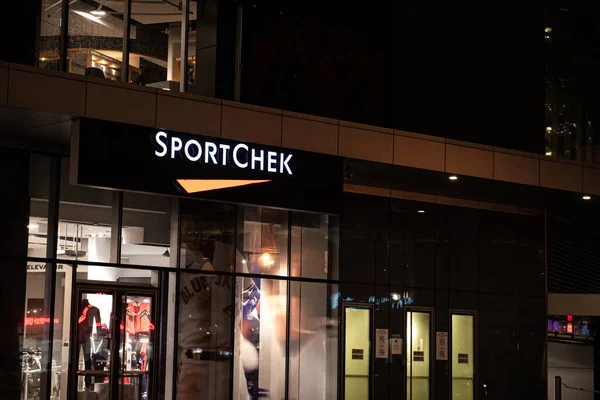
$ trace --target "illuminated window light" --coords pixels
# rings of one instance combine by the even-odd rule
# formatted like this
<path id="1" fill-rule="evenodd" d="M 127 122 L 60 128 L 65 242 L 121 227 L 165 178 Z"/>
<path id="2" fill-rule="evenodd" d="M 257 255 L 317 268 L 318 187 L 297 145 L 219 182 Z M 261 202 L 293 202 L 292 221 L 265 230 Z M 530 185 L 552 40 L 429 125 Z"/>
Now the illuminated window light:
<path id="1" fill-rule="evenodd" d="M 35 229 L 39 227 L 39 224 L 35 223 L 34 223 L 27 225 L 27 228 L 30 229 Z"/>
<path id="2" fill-rule="evenodd" d="M 549 151 L 544 154 L 547 156 L 552 156 L 552 152 L 550 151 Z"/>

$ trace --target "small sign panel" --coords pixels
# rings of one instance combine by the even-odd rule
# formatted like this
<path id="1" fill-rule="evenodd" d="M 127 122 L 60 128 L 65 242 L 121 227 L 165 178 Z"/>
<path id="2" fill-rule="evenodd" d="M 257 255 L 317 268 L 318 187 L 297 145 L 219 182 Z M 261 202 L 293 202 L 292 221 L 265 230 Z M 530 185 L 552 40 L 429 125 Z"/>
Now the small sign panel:
<path id="1" fill-rule="evenodd" d="M 355 360 L 363 360 L 364 358 L 364 350 L 362 349 L 352 349 L 352 359 Z"/>
<path id="2" fill-rule="evenodd" d="M 436 332 L 436 360 L 448 360 L 448 332 Z"/>
<path id="3" fill-rule="evenodd" d="M 465 353 L 459 353 L 458 356 L 458 363 L 461 364 L 468 364 L 469 362 L 469 354 Z"/>
<path id="4" fill-rule="evenodd" d="M 413 361 L 416 362 L 424 362 L 425 360 L 425 352 L 423 351 L 414 351 L 413 354 Z"/>
<path id="5" fill-rule="evenodd" d="M 388 358 L 389 347 L 388 334 L 388 329 L 376 329 L 376 358 Z"/>
<path id="6" fill-rule="evenodd" d="M 399 336 L 393 334 L 391 339 L 392 345 L 392 355 L 401 355 L 402 353 L 403 343 L 403 339 L 399 337 L 393 337 L 395 336 Z"/>

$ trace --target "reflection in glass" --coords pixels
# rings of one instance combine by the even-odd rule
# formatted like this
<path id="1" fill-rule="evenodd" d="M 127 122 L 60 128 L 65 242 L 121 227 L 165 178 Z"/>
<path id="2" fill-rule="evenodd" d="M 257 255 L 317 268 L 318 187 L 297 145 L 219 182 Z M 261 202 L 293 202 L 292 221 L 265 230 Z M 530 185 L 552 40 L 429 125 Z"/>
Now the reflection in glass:
<path id="1" fill-rule="evenodd" d="M 337 292 L 337 285 L 305 282 L 291 282 L 290 293 L 289 393 L 289 399 L 337 399 L 337 350 L 338 342 L 337 325 L 338 309 L 334 308 L 329 300 L 332 294 Z"/>
<path id="2" fill-rule="evenodd" d="M 371 333 L 371 309 L 365 308 L 347 306 L 344 310 L 345 357 L 344 386 L 344 400 L 368 400 L 370 387 Z"/>
<path id="3" fill-rule="evenodd" d="M 427 312 L 407 311 L 407 318 L 406 326 L 407 358 L 406 370 L 407 378 L 407 399 L 412 400 L 424 400 L 429 399 L 430 377 L 430 362 L 431 354 L 430 339 L 431 335 L 430 326 L 430 314 Z"/>
<path id="4" fill-rule="evenodd" d="M 474 398 L 474 319 L 473 315 L 466 315 L 452 314 L 452 345 L 451 349 L 452 363 L 452 399 L 461 399 L 470 400 Z"/>
<path id="5" fill-rule="evenodd" d="M 234 400 L 257 400 L 261 398 L 285 399 L 286 343 L 287 281 L 238 277 L 236 283 L 234 340 Z"/>

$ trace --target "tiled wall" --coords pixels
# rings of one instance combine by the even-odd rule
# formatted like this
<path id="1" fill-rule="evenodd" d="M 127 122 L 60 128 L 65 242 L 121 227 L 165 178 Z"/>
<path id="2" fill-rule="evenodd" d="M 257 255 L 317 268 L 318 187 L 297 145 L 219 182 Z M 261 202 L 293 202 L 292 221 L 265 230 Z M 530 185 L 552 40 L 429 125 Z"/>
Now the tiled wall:
<path id="1" fill-rule="evenodd" d="M 365 125 L 193 95 L 174 92 L 71 74 L 0 62 L 0 105 L 73 116 L 83 116 L 240 140 L 404 166 L 590 194 L 600 195 L 600 167 L 528 153 L 480 145 L 397 130 Z"/>

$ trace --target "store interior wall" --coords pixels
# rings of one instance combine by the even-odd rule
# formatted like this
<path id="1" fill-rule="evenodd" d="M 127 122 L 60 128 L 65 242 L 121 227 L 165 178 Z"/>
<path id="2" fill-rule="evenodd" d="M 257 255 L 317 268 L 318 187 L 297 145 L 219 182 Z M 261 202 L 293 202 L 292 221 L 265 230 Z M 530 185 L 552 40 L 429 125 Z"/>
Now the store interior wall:
<path id="1" fill-rule="evenodd" d="M 555 400 L 554 395 L 554 380 L 555 376 L 560 376 L 563 383 L 569 386 L 591 391 L 594 391 L 594 347 L 590 345 L 562 343 L 549 341 L 548 344 L 548 394 L 550 400 Z M 594 400 L 594 394 L 590 392 L 585 392 L 563 388 L 562 395 L 562 400 Z"/>

